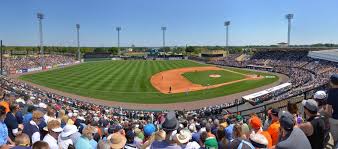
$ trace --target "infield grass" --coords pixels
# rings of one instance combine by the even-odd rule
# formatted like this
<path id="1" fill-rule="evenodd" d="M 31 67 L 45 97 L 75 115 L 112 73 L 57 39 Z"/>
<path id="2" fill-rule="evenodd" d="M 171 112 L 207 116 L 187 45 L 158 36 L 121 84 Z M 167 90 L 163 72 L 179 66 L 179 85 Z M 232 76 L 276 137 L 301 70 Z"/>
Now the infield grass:
<path id="1" fill-rule="evenodd" d="M 150 83 L 150 77 L 155 74 L 162 71 L 171 69 L 187 67 L 206 66 L 206 65 L 187 60 L 165 61 L 154 61 L 136 60 L 122 61 L 110 61 L 88 62 L 82 64 L 60 69 L 51 70 L 34 74 L 30 74 L 21 76 L 20 79 L 58 90 L 83 96 L 106 100 L 125 102 L 142 103 L 156 103 L 154 104 L 167 103 L 182 102 L 206 99 L 223 96 L 244 91 L 266 85 L 274 82 L 278 80 L 278 77 L 270 79 L 252 80 L 244 81 L 208 90 L 189 92 L 187 96 L 185 93 L 169 94 L 163 94 L 157 91 Z M 259 74 L 256 72 L 238 69 L 226 68 L 230 70 L 247 74 Z M 224 82 L 228 79 L 234 79 L 239 75 L 235 73 L 223 72 L 227 74 L 227 78 L 224 78 Z M 209 78 L 202 77 L 206 75 L 202 75 L 200 80 L 206 80 Z M 262 75 L 272 75 L 268 73 L 258 73 Z M 205 81 L 205 83 L 211 84 L 212 82 Z"/>
<path id="2" fill-rule="evenodd" d="M 185 77 L 193 83 L 195 84 L 199 84 L 205 86 L 219 84 L 226 82 L 228 82 L 243 79 L 245 78 L 245 76 L 240 74 L 235 74 L 232 72 L 225 70 L 210 70 L 208 71 L 189 72 L 183 74 L 184 78 Z M 221 76 L 216 78 L 214 78 L 208 76 L 213 74 L 217 74 Z M 202 78 L 204 79 L 201 79 Z"/>

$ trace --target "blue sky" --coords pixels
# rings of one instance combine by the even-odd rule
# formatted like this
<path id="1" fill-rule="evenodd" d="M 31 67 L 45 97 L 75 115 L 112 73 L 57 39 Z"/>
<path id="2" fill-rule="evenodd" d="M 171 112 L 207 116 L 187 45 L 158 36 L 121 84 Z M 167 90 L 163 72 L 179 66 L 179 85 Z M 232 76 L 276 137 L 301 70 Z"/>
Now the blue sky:
<path id="1" fill-rule="evenodd" d="M 294 13 L 291 44 L 337 43 L 338 43 L 338 0 L 332 0 L 80 0 L 1 0 L 0 11 L 0 37 L 6 45 L 38 45 L 38 23 L 36 17 L 36 12 L 43 12 L 46 18 L 43 22 L 44 38 L 44 43 L 48 45 L 75 46 L 76 35 L 75 24 L 80 23 L 81 46 L 117 46 L 117 39 L 116 26 L 121 26 L 121 46 L 158 46 L 162 45 L 162 37 L 161 26 L 167 26 L 166 39 L 166 45 L 172 46 L 191 45 L 225 45 L 225 29 L 222 23 L 226 20 L 230 20 L 229 45 L 268 45 L 286 41 L 287 21 L 284 14 Z"/>

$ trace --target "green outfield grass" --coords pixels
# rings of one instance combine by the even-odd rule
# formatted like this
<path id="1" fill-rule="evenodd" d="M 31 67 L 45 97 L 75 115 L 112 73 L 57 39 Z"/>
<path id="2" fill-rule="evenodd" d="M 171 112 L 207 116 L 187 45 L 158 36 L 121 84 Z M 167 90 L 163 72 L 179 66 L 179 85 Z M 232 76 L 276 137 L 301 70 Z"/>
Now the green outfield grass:
<path id="1" fill-rule="evenodd" d="M 65 68 L 59 69 L 33 74 L 24 75 L 20 77 L 20 79 L 51 88 L 79 95 L 101 99 L 124 102 L 145 103 L 169 103 L 189 101 L 199 100 L 227 95 L 259 87 L 272 83 L 279 78 L 245 81 L 228 85 L 222 87 L 200 91 L 191 92 L 186 95 L 185 93 L 171 94 L 163 94 L 157 91 L 150 83 L 150 77 L 155 74 L 162 71 L 177 68 L 201 66 L 206 66 L 205 64 L 201 64 L 186 60 L 168 61 L 146 61 L 142 60 L 126 61 L 109 61 L 89 62 Z M 235 79 L 238 74 L 225 71 L 227 77 L 222 79 L 225 81 Z M 255 72 L 231 68 L 226 68 L 230 70 L 246 74 L 258 74 Z M 199 80 L 206 80 L 210 77 L 205 78 L 203 74 Z M 267 73 L 259 73 L 262 75 L 272 75 Z M 211 81 L 206 81 L 203 83 L 214 83 Z"/>
<path id="2" fill-rule="evenodd" d="M 193 83 L 196 84 L 200 84 L 204 86 L 210 85 L 221 84 L 221 83 L 233 81 L 243 79 L 245 78 L 245 75 L 237 74 L 229 71 L 223 70 L 210 70 L 208 71 L 189 72 L 183 74 L 184 78 L 185 77 Z M 218 78 L 212 78 L 208 76 L 212 74 L 218 74 L 222 76 Z M 204 79 L 201 79 L 202 78 Z"/>

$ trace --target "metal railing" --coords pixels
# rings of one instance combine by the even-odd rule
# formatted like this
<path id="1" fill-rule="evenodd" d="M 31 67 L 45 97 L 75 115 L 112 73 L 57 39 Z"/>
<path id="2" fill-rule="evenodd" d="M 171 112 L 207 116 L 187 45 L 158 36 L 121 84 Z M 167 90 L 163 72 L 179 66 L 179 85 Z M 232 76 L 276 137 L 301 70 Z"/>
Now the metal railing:
<path id="1" fill-rule="evenodd" d="M 327 89 L 328 84 L 326 84 L 321 86 L 307 90 L 301 93 L 293 95 L 292 96 L 281 100 L 275 101 L 268 103 L 260 105 L 250 108 L 243 110 L 237 112 L 244 117 L 247 117 L 254 113 L 257 115 L 266 115 L 268 110 L 272 108 L 285 109 L 286 109 L 288 102 L 296 103 L 298 107 L 298 109 L 301 109 L 301 102 L 304 100 L 311 98 L 316 91 L 320 90 Z"/>

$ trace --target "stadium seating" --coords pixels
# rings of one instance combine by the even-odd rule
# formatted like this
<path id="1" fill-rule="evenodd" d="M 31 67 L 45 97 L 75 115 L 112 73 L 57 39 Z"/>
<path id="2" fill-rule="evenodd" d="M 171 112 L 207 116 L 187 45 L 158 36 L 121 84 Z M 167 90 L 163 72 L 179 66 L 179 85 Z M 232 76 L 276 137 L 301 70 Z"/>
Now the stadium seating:
<path id="1" fill-rule="evenodd" d="M 126 148 L 235 148 L 242 145 L 251 148 L 265 148 L 275 146 L 280 148 L 288 138 L 275 139 L 281 133 L 285 133 L 291 136 L 297 134 L 296 139 L 302 141 L 302 145 L 310 148 L 317 145 L 307 139 L 314 134 L 308 134 L 303 125 L 309 124 L 303 113 L 309 114 L 308 110 L 313 106 L 317 107 L 319 114 L 322 105 L 312 104 L 308 98 L 313 98 L 317 90 L 328 90 L 327 85 L 330 81 L 330 77 L 338 72 L 337 63 L 309 58 L 306 51 L 291 51 L 277 50 L 275 51 L 265 51 L 257 52 L 249 58 L 245 58 L 242 54 L 231 55 L 221 60 L 207 61 L 213 64 L 245 68 L 249 65 L 262 65 L 271 66 L 274 72 L 282 73 L 288 76 L 293 85 L 291 89 L 282 94 L 276 95 L 266 100 L 270 101 L 249 109 L 235 110 L 236 106 L 246 104 L 244 100 L 234 103 L 229 103 L 188 111 L 158 111 L 126 110 L 119 107 L 109 107 L 79 100 L 44 91 L 44 90 L 5 76 L 0 77 L 1 86 L 0 91 L 0 135 L 0 147 L 7 147 L 6 143 L 19 147 L 25 147 L 35 145 L 43 146 L 47 141 L 47 146 L 59 148 Z M 75 63 L 75 58 L 55 55 L 43 57 L 9 58 L 5 59 L 5 68 L 23 69 L 33 67 L 39 67 L 43 65 L 54 65 L 66 63 Z M 328 127 L 324 126 L 314 128 L 316 133 L 323 132 L 324 141 L 319 144 L 323 147 L 334 146 L 334 139 Z M 321 116 L 323 121 L 330 117 Z M 289 109 L 293 103 L 295 105 L 293 110 Z M 238 56 L 242 61 L 238 61 Z M 44 63 L 39 63 L 43 59 Z M 293 144 L 289 144 L 291 149 Z"/>

